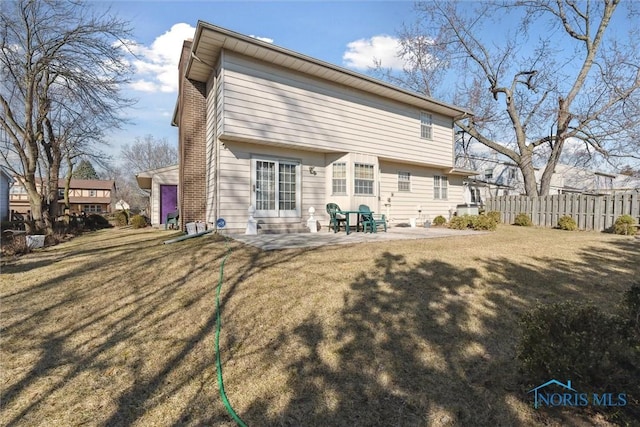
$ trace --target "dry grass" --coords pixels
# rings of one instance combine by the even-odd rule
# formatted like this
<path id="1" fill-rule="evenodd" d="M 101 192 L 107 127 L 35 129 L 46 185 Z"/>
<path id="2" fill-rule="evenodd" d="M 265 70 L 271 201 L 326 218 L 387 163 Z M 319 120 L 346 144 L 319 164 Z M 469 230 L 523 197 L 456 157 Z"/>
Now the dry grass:
<path id="1" fill-rule="evenodd" d="M 591 425 L 599 420 L 582 410 L 545 412 L 532 409 L 531 397 L 521 383 L 514 361 L 518 316 L 537 302 L 587 298 L 612 311 L 623 291 L 640 275 L 639 240 L 611 235 L 503 226 L 490 235 L 264 252 L 231 241 L 222 293 L 224 326 L 221 342 L 226 392 L 237 413 L 251 426 L 276 425 L 334 426 L 349 425 L 439 426 L 444 425 Z M 110 229 L 88 234 L 61 245 L 3 262 L 0 283 L 1 366 L 0 387 L 2 394 L 1 425 L 107 425 L 233 425 L 218 398 L 214 355 L 215 295 L 219 264 L 226 252 L 225 242 L 214 235 L 163 246 L 167 232 Z"/>

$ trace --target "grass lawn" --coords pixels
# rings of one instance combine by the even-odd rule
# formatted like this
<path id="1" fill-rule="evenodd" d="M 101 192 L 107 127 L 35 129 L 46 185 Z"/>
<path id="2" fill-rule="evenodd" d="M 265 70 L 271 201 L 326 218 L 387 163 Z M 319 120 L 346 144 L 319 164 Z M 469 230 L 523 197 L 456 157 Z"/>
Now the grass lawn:
<path id="1" fill-rule="evenodd" d="M 223 322 L 221 342 L 225 387 L 232 406 L 249 426 L 311 426 L 580 425 L 607 424 L 581 407 L 573 410 L 536 410 L 519 376 L 515 360 L 519 315 L 539 302 L 590 299 L 606 310 L 613 310 L 626 289 L 640 277 L 640 239 L 604 234 L 501 226 L 494 234 L 411 241 L 399 241 L 266 252 L 231 241 L 221 297 Z M 233 425 L 219 398 L 215 367 L 215 293 L 221 261 L 226 252 L 225 240 L 212 235 L 163 246 L 171 232 L 110 229 L 83 235 L 68 242 L 15 259 L 2 259 L 0 282 L 0 426 L 69 425 L 126 426 Z"/>

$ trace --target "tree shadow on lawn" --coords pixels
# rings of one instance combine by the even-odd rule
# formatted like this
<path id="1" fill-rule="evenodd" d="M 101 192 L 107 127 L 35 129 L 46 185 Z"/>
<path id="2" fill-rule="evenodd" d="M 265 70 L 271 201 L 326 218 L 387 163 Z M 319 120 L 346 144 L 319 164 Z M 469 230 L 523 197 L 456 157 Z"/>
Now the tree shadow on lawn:
<path id="1" fill-rule="evenodd" d="M 602 247 L 590 247 L 579 252 L 577 261 L 558 260 L 537 256 L 526 262 L 517 262 L 504 258 L 478 257 L 474 268 L 461 269 L 443 261 L 427 260 L 409 263 L 403 255 L 386 252 L 376 259 L 374 270 L 361 274 L 352 283 L 333 327 L 313 312 L 292 331 L 284 330 L 279 333 L 272 349 L 265 349 L 264 364 L 276 353 L 285 358 L 286 379 L 280 393 L 273 392 L 250 403 L 242 415 L 248 425 L 318 426 L 389 425 L 399 426 L 434 425 L 521 425 L 543 422 L 560 425 L 589 425 L 592 421 L 583 409 L 569 410 L 533 411 L 531 398 L 518 373 L 515 360 L 519 317 L 538 302 L 590 299 L 608 311 L 613 310 L 623 293 L 640 274 L 637 243 L 629 241 L 609 241 L 607 252 L 602 252 Z M 541 384 L 550 378 L 539 378 Z"/>
<path id="2" fill-rule="evenodd" d="M 121 255 L 123 251 L 131 253 L 150 246 L 155 246 L 176 235 L 175 233 L 160 236 L 156 234 L 150 235 L 139 233 L 132 233 L 127 230 L 106 229 L 86 232 L 66 242 L 33 251 L 27 254 L 22 255 L 16 259 L 2 259 L 2 272 L 8 274 L 17 274 L 48 266 L 60 261 L 67 257 L 80 257 L 84 255 L 95 258 L 91 266 L 107 263 L 111 255 Z M 133 240 L 122 240 L 128 235 L 133 235 Z M 91 244 L 88 248 L 84 242 L 90 238 Z"/>
<path id="3" fill-rule="evenodd" d="M 47 419 L 67 425 L 87 423 L 97 425 L 130 425 L 145 417 L 157 417 L 146 423 L 199 424 L 210 417 L 224 420 L 224 411 L 218 400 L 215 376 L 215 355 L 213 343 L 215 327 L 215 291 L 220 263 L 228 250 L 220 239 L 193 239 L 175 245 L 163 245 L 158 237 L 128 246 L 110 241 L 107 248 L 82 249 L 67 253 L 69 267 L 62 272 L 35 279 L 37 283 L 27 286 L 3 286 L 2 326 L 4 359 L 0 424 L 9 426 L 35 423 Z M 265 269 L 303 255 L 306 251 L 284 252 L 276 256 L 234 244 L 236 252 L 226 267 L 222 301 L 223 307 L 244 279 Z M 75 262 L 75 257 L 92 256 L 91 261 Z"/>

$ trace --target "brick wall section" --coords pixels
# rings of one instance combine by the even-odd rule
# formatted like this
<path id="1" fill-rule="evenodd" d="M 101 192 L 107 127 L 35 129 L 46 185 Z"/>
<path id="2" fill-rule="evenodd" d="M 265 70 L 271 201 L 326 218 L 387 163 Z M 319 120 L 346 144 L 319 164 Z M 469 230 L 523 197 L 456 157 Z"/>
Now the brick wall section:
<path id="1" fill-rule="evenodd" d="M 179 194 L 180 226 L 184 230 L 184 224 L 189 222 L 206 220 L 206 181 L 205 177 L 206 169 L 206 84 L 185 79 L 185 69 L 190 56 L 192 41 L 184 41 L 179 69 L 178 121 L 179 133 Z"/>

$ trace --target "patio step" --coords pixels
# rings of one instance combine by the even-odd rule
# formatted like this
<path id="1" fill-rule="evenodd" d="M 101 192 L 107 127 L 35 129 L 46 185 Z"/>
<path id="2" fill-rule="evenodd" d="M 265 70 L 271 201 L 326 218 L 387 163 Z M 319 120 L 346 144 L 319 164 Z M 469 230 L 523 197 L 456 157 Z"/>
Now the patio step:
<path id="1" fill-rule="evenodd" d="M 308 233 L 309 229 L 301 223 L 294 223 L 274 224 L 262 223 L 258 225 L 258 234 L 277 234 L 300 233 Z"/>

